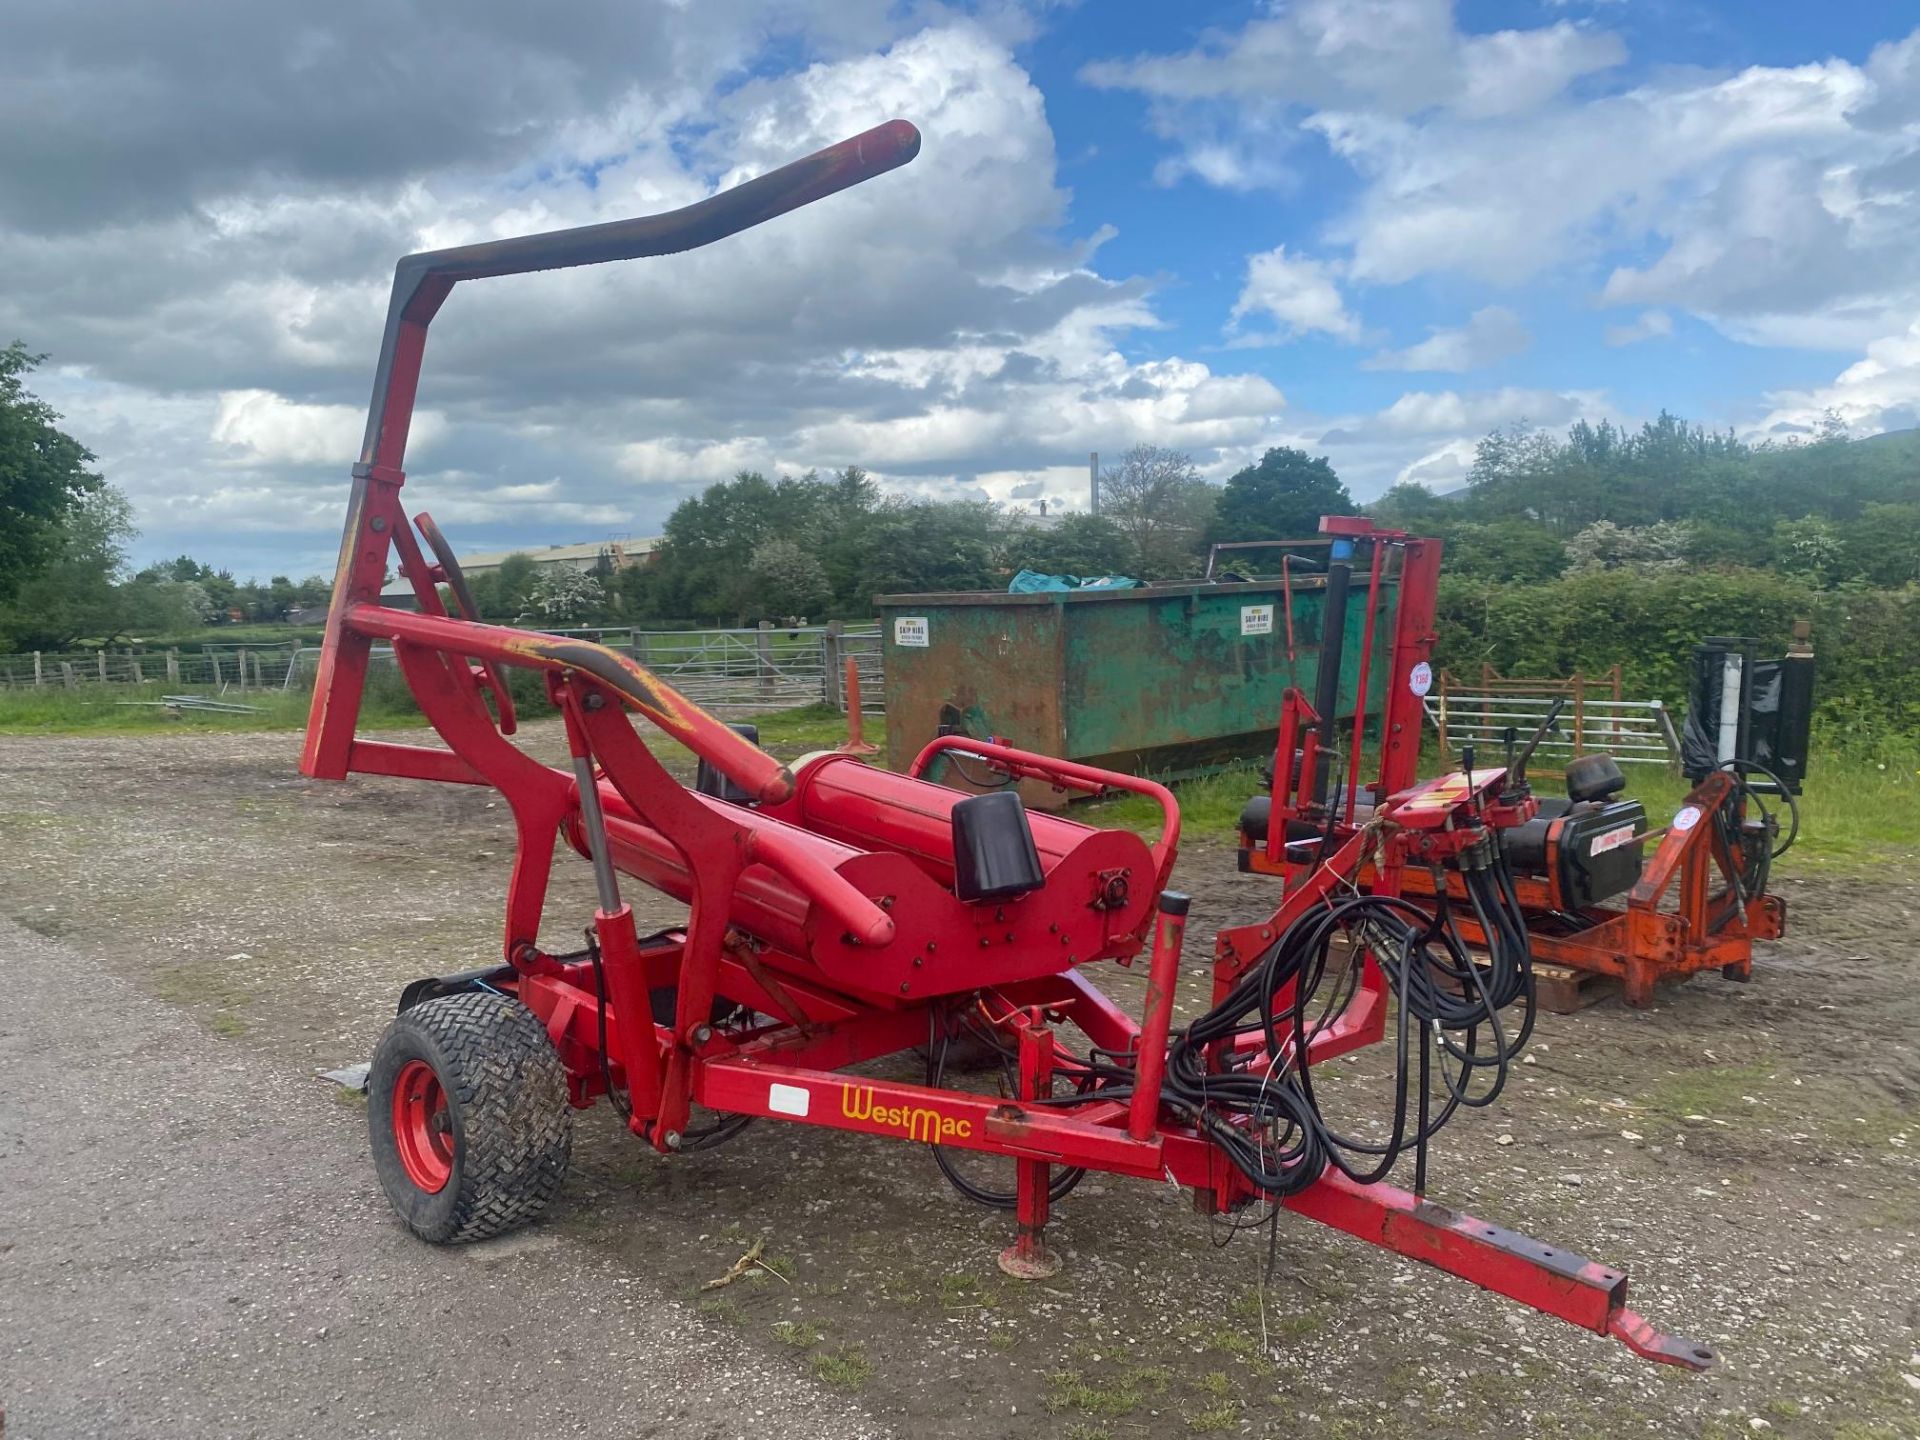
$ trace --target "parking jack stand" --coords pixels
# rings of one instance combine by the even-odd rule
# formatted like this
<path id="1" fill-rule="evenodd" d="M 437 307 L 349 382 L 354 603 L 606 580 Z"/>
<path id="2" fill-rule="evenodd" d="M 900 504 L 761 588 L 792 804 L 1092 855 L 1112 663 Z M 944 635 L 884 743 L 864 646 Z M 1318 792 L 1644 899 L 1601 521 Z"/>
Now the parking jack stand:
<path id="1" fill-rule="evenodd" d="M 1043 1159 L 1017 1159 L 1016 1214 L 1018 1229 L 1015 1243 L 1001 1252 L 997 1260 L 1001 1271 L 1016 1279 L 1031 1280 L 1050 1278 L 1058 1273 L 1063 1261 L 1046 1245 L 1045 1228 L 1049 1215 L 1050 1163 Z M 1019 1029 L 1019 1058 L 1020 1100 L 1030 1101 L 1049 1095 L 1054 1064 L 1053 1031 L 1040 1024 L 1027 1024 Z"/>

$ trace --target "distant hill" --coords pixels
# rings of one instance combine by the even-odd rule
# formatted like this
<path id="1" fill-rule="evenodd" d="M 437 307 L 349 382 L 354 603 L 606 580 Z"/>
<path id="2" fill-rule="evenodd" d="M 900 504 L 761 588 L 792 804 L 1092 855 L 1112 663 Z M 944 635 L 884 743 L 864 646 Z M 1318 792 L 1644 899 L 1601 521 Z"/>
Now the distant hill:
<path id="1" fill-rule="evenodd" d="M 1905 428 L 1884 432 L 1852 442 L 1861 447 L 1900 452 L 1920 461 L 1920 428 Z"/>

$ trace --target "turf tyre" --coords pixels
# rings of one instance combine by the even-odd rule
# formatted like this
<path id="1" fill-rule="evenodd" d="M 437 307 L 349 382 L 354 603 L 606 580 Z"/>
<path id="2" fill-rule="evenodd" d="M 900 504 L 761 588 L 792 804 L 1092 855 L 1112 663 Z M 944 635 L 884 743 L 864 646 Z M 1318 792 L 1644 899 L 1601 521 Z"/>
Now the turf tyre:
<path id="1" fill-rule="evenodd" d="M 430 999 L 406 1010 L 391 1022 L 373 1054 L 369 1078 L 370 1143 L 377 1174 L 393 1207 L 413 1234 L 435 1244 L 454 1244 L 489 1238 L 530 1222 L 544 1210 L 562 1184 L 570 1159 L 572 1117 L 565 1071 L 539 1019 L 517 1001 L 497 993 L 478 990 Z M 440 1154 L 422 1156 L 421 1130 L 408 1124 L 409 1106 L 418 1113 L 423 1090 L 431 1095 Z"/>

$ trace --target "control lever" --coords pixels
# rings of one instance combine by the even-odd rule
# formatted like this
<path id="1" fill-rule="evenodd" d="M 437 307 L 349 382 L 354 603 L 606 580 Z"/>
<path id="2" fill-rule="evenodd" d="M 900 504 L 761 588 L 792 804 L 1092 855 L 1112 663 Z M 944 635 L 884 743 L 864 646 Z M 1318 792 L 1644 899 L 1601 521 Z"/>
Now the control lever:
<path id="1" fill-rule="evenodd" d="M 1556 723 L 1567 704 L 1566 696 L 1561 696 L 1554 700 L 1544 718 L 1510 767 L 1502 800 L 1513 801 L 1530 797 L 1531 791 L 1526 776 L 1526 770 L 1536 750 L 1550 732 L 1557 728 Z M 1510 738 L 1514 732 L 1509 730 Z"/>

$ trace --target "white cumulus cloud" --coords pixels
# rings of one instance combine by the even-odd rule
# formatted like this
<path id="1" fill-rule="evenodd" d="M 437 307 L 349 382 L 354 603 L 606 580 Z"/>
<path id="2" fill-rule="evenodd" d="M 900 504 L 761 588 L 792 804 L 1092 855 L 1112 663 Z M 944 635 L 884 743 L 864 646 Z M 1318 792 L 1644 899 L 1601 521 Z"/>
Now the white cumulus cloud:
<path id="1" fill-rule="evenodd" d="M 1277 323 L 1282 338 L 1320 332 L 1341 340 L 1354 341 L 1360 337 L 1361 325 L 1347 308 L 1332 269 L 1326 262 L 1309 256 L 1289 253 L 1286 245 L 1249 257 L 1244 285 L 1231 313 L 1236 322 L 1250 315 L 1265 316 Z"/>
<path id="2" fill-rule="evenodd" d="M 1856 435 L 1920 426 L 1920 319 L 1902 333 L 1869 343 L 1865 356 L 1839 373 L 1831 383 L 1803 390 L 1784 391 L 1769 395 L 1770 410 L 1752 430 L 1757 436 L 1772 438 L 1813 435 L 1827 415 L 1835 415 Z"/>
<path id="3" fill-rule="evenodd" d="M 343 469 L 359 456 L 366 417 L 365 410 L 356 406 L 296 403 L 265 389 L 221 391 L 209 437 L 220 444 L 237 448 L 244 464 L 330 464 Z M 430 448 L 445 429 L 444 417 L 433 411 L 419 411 L 413 417 L 410 449 L 415 455 Z"/>
<path id="4" fill-rule="evenodd" d="M 1463 326 L 1433 329 L 1427 339 L 1402 350 L 1380 352 L 1365 362 L 1363 369 L 1461 373 L 1488 367 L 1522 352 L 1532 343 L 1529 332 L 1516 314 L 1505 306 L 1491 306 L 1475 311 Z"/>

